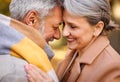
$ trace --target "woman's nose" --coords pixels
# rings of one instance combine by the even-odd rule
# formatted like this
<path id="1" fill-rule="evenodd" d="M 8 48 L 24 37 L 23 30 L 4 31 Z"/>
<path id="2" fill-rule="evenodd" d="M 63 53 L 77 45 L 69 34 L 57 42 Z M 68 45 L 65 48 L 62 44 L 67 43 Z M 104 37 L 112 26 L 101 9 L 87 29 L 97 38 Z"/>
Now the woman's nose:
<path id="1" fill-rule="evenodd" d="M 62 31 L 62 35 L 65 37 L 69 35 L 70 34 L 69 27 L 67 26 L 65 26 Z"/>

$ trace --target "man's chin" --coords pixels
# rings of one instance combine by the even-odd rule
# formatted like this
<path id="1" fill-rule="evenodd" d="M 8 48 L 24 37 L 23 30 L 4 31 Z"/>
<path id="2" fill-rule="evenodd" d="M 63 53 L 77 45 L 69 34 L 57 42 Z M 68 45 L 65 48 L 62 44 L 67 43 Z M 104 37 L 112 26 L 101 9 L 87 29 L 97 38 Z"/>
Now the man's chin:
<path id="1" fill-rule="evenodd" d="M 54 43 L 54 40 L 51 40 L 46 43 L 48 44 Z"/>
<path id="2" fill-rule="evenodd" d="M 46 40 L 46 43 L 49 44 L 49 43 L 54 41 L 54 39 L 49 39 L 51 40 Z"/>
<path id="3" fill-rule="evenodd" d="M 47 41 L 45 42 L 49 45 L 50 42 L 53 42 L 51 41 Z"/>

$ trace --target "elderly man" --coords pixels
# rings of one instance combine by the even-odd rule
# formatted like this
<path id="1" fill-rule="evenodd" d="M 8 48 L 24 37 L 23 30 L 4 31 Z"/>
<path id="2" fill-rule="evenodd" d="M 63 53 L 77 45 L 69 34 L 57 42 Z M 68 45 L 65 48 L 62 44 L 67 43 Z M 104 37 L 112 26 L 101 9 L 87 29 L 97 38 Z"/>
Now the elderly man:
<path id="1" fill-rule="evenodd" d="M 60 37 L 60 35 L 59 26 L 62 20 L 62 13 L 60 5 L 60 1 L 54 0 L 28 0 L 30 1 L 26 0 L 12 0 L 11 4 L 10 5 L 10 9 L 11 17 L 20 21 L 26 24 L 27 25 L 31 26 L 36 29 L 40 31 L 40 32 L 43 36 L 43 38 L 47 41 L 45 42 L 52 41 L 54 39 L 59 39 Z"/>
<path id="2" fill-rule="evenodd" d="M 12 82 L 26 82 L 28 81 L 24 69 L 24 65 L 28 63 L 27 62 L 34 64 L 39 67 L 43 69 L 44 71 L 48 73 L 48 75 L 52 76 L 54 80 L 55 81 L 57 81 L 54 77 L 56 78 L 55 73 L 54 75 L 53 69 L 52 72 L 48 72 L 50 71 L 48 70 L 53 68 L 49 65 L 45 64 L 50 62 L 45 58 L 47 57 L 42 54 L 47 54 L 47 55 L 50 60 L 53 56 L 53 53 L 48 45 L 49 41 L 53 41 L 54 39 L 58 39 L 60 38 L 60 34 L 59 25 L 61 24 L 62 20 L 62 4 L 61 0 L 17 0 L 12 0 L 10 4 L 11 22 L 7 23 L 1 22 L 5 20 L 2 20 L 1 18 L 0 29 L 2 29 L 0 33 L 0 39 L 4 42 L 0 42 L 0 66 L 1 64 L 2 68 L 0 68 L 0 81 L 3 82 Z M 3 16 L 6 20 L 8 19 L 9 21 L 9 18 Z M 10 27 L 7 26 L 10 25 Z M 14 28 L 9 28 L 12 27 Z M 15 58 L 18 57 L 20 58 Z M 3 27 L 4 25 L 4 29 Z M 4 61 L 4 65 L 3 63 Z"/>

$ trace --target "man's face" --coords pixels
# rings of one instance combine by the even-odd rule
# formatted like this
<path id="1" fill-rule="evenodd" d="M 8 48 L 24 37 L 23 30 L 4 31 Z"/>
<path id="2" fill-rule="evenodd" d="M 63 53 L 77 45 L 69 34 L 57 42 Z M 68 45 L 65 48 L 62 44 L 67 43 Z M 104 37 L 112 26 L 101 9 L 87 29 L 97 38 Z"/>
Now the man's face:
<path id="1" fill-rule="evenodd" d="M 59 26 L 61 24 L 62 20 L 62 12 L 61 7 L 57 7 L 57 6 L 51 10 L 49 14 L 49 16 L 48 16 L 42 20 L 41 21 L 38 27 L 40 28 L 38 28 L 43 37 L 46 41 L 48 44 L 49 41 L 53 41 L 54 39 L 58 39 L 56 40 L 60 39 L 61 36 Z"/>
<path id="2" fill-rule="evenodd" d="M 60 33 L 59 25 L 61 24 L 62 20 L 62 10 L 60 6 L 57 6 L 55 7 L 51 10 L 49 11 L 49 15 L 40 20 L 39 16 L 37 12 L 37 11 L 32 10 L 27 13 L 27 14 L 22 21 L 24 23 L 27 25 L 28 25 L 38 30 L 46 41 L 48 44 L 49 41 L 53 41 L 55 39 L 60 39 L 61 34 Z"/>

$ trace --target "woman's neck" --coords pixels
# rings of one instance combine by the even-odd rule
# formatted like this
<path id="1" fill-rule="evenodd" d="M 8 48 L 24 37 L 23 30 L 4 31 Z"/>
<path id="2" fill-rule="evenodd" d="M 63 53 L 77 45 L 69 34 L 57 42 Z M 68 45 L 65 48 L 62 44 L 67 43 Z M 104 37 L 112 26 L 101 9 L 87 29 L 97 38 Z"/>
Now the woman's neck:
<path id="1" fill-rule="evenodd" d="M 93 37 L 93 38 L 86 47 L 82 48 L 83 49 L 78 49 L 77 51 L 80 57 L 84 52 L 85 52 L 96 39 L 96 37 Z"/>

